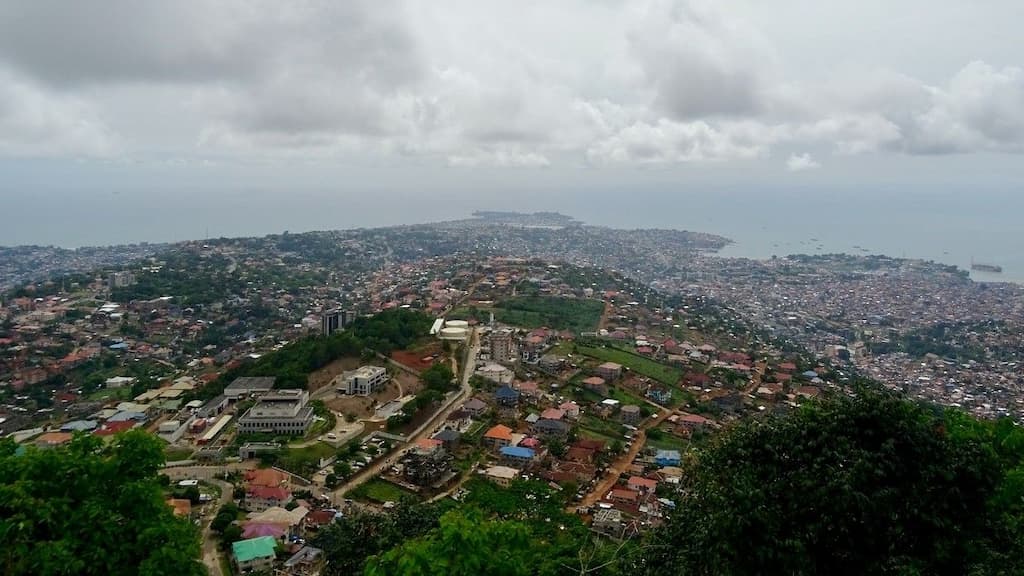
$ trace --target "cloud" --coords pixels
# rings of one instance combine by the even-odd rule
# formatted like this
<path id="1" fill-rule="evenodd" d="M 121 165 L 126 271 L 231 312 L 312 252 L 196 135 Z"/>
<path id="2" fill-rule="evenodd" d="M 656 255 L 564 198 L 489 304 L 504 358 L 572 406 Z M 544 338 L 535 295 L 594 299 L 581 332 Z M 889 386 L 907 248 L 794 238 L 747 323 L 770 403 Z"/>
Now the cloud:
<path id="1" fill-rule="evenodd" d="M 474 167 L 484 165 L 503 167 L 546 167 L 550 165 L 548 158 L 541 154 L 507 147 L 500 147 L 493 150 L 479 150 L 466 154 L 453 155 L 448 157 L 448 165 L 455 167 Z"/>
<path id="2" fill-rule="evenodd" d="M 716 126 L 704 121 L 677 122 L 663 118 L 653 123 L 637 122 L 594 144 L 587 151 L 588 160 L 597 163 L 622 163 L 655 164 L 691 162 L 707 162 L 755 158 L 767 155 L 769 142 L 772 137 L 770 128 L 765 126 L 745 126 L 741 124 L 728 124 Z"/>
<path id="3" fill-rule="evenodd" d="M 736 19 L 729 20 L 711 3 L 697 1 L 681 2 L 658 0 L 647 4 L 638 23 L 627 35 L 631 54 L 637 59 L 650 88 L 654 90 L 653 108 L 673 119 L 681 120 L 720 115 L 730 116 L 755 114 L 763 107 L 761 91 L 761 68 L 769 63 L 753 41 L 756 35 Z"/>
<path id="4" fill-rule="evenodd" d="M 74 97 L 58 96 L 51 94 L 18 75 L 0 68 L 0 155 L 16 157 L 108 157 L 115 154 L 120 144 L 117 138 L 88 104 Z"/>
<path id="5" fill-rule="evenodd" d="M 799 66 L 785 66 L 788 55 L 766 36 L 756 12 L 740 0 L 643 0 L 635 2 L 594 2 L 483 4 L 466 0 L 448 0 L 444 7 L 393 0 L 321 1 L 108 0 L 71 4 L 43 0 L 0 4 L 0 155 L 95 155 L 155 153 L 179 156 L 340 159 L 350 155 L 377 155 L 396 163 L 415 155 L 449 166 L 545 167 L 566 160 L 577 165 L 698 163 L 769 158 L 779 149 L 808 151 L 788 158 L 787 166 L 805 169 L 827 155 L 1019 153 L 1024 151 L 1024 71 L 975 61 L 928 83 L 912 75 L 865 66 L 866 72 L 816 76 L 799 74 Z M 180 115 L 162 123 L 169 136 L 157 134 L 149 115 Z"/>
<path id="6" fill-rule="evenodd" d="M 812 170 L 819 168 L 820 164 L 808 153 L 801 154 L 791 154 L 786 163 L 787 170 L 791 172 L 800 172 Z"/>

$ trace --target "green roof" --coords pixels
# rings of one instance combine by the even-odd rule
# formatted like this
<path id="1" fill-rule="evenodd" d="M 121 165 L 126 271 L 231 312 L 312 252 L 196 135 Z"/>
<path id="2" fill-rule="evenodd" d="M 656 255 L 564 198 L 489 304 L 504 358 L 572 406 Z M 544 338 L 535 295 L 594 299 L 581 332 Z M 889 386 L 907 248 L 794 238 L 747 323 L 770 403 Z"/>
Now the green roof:
<path id="1" fill-rule="evenodd" d="M 271 557 L 275 555 L 276 539 L 271 536 L 260 537 L 238 541 L 233 544 L 233 552 L 238 562 L 247 562 L 258 558 Z"/>

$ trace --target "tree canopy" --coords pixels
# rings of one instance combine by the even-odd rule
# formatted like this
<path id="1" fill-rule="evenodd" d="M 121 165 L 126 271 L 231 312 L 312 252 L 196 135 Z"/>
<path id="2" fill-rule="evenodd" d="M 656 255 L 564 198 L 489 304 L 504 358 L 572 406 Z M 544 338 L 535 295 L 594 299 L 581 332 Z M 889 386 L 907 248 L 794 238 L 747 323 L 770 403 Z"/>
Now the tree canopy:
<path id="1" fill-rule="evenodd" d="M 51 449 L 28 448 L 22 452 L 11 440 L 0 441 L 0 537 L 4 544 L 0 557 L 0 571 L 8 575 L 104 575 L 185 576 L 206 574 L 205 568 L 197 561 L 200 549 L 197 531 L 189 522 L 175 517 L 163 497 L 157 473 L 163 462 L 163 448 L 160 440 L 142 431 L 130 431 L 120 435 L 108 446 L 95 436 L 77 435 L 68 445 Z"/>
<path id="2" fill-rule="evenodd" d="M 719 436 L 688 464 L 677 509 L 663 528 L 654 532 L 645 545 L 643 570 L 649 574 L 1020 574 L 1024 567 L 1021 554 L 1007 554 L 1006 549 L 1021 550 L 1022 488 L 1022 439 L 1019 428 L 980 422 L 960 413 L 950 413 L 879 390 L 860 390 L 855 397 L 838 396 L 805 406 L 787 415 L 742 422 Z"/>

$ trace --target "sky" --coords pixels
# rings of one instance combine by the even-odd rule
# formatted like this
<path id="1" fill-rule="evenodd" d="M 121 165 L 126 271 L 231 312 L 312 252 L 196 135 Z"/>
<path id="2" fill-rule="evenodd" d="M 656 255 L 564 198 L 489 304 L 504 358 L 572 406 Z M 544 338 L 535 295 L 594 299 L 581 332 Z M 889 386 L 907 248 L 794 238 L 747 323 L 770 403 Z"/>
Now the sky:
<path id="1" fill-rule="evenodd" d="M 587 189 L 710 191 L 723 187 L 742 190 L 872 188 L 941 194 L 971 194 L 981 190 L 1016 191 L 1024 182 L 1024 56 L 1018 34 L 1024 6 L 1019 0 L 759 0 L 419 1 L 99 0 L 91 2 L 0 2 L 0 204 L 14 217 L 24 208 L 19 199 L 56 190 L 82 198 L 113 192 L 161 199 L 183 190 L 221 195 L 253 189 L 286 197 L 298 190 L 319 190 L 354 200 L 371 193 L 381 209 L 401 210 L 401 199 L 443 191 L 446 202 L 486 209 L 521 190 L 532 198 L 563 194 L 585 199 Z"/>

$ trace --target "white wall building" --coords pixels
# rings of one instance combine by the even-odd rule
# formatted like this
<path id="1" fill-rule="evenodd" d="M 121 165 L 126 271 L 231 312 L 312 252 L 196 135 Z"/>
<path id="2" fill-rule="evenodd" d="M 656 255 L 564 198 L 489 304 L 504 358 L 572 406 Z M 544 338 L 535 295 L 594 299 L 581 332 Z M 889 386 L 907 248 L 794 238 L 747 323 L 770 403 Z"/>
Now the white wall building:
<path id="1" fill-rule="evenodd" d="M 343 373 L 337 380 L 337 391 L 343 393 L 350 395 L 357 395 L 366 396 L 383 389 L 389 380 L 389 376 L 385 368 L 376 366 L 362 366 L 356 370 Z"/>

